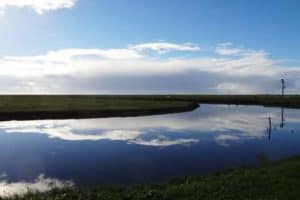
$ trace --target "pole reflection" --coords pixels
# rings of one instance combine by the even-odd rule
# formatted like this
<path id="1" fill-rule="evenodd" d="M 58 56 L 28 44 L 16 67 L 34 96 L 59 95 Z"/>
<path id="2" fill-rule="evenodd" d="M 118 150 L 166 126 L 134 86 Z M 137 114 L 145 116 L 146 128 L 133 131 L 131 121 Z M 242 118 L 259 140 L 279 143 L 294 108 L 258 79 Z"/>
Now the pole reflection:
<path id="1" fill-rule="evenodd" d="M 268 125 L 267 130 L 268 140 L 271 140 L 271 136 L 273 131 L 275 132 L 276 132 L 277 128 L 277 127 L 276 123 L 273 127 L 273 130 L 272 129 L 272 118 L 270 117 L 268 117 Z M 284 107 L 281 107 L 281 118 L 279 126 L 281 129 L 285 128 L 285 112 Z M 295 130 L 291 129 L 291 133 L 294 133 L 294 131 Z"/>

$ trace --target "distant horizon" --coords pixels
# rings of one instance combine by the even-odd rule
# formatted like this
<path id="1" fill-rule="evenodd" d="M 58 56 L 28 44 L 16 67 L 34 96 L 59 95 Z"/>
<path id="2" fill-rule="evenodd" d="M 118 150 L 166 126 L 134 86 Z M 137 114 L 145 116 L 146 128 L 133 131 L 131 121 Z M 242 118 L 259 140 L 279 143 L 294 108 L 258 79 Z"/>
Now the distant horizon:
<path id="1" fill-rule="evenodd" d="M 35 94 L 31 93 L 19 93 L 11 94 L 7 93 L 5 94 L 0 94 L 0 96 L 166 96 L 170 95 L 171 96 L 178 96 L 182 95 L 191 96 L 282 96 L 280 93 L 275 93 L 273 94 L 269 93 L 265 93 L 245 94 L 224 94 L 220 93 L 216 94 L 187 93 L 174 93 L 170 94 L 166 93 L 139 93 L 141 94 L 135 93 L 122 93 L 124 94 L 118 93 L 112 93 L 110 94 L 106 93 L 100 94 L 102 93 L 39 93 Z M 296 93 L 295 94 L 291 93 L 292 94 L 285 94 L 284 96 L 299 96 L 300 94 Z"/>

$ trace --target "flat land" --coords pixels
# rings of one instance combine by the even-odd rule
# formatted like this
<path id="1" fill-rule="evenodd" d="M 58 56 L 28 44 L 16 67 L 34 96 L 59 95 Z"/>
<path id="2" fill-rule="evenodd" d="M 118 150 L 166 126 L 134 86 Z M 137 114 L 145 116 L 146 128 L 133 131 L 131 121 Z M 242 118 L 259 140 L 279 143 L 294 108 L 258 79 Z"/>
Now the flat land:
<path id="1" fill-rule="evenodd" d="M 191 101 L 177 100 L 167 100 L 151 99 L 133 98 L 110 96 L 94 96 L 90 95 L 84 96 L 74 96 L 76 95 L 66 96 L 39 95 L 37 96 L 0 96 L 0 120 L 19 120 L 42 119 L 58 119 L 81 118 L 127 116 L 136 116 L 168 113 L 188 111 L 192 110 L 198 107 L 198 104 Z"/>
<path id="2" fill-rule="evenodd" d="M 59 119 L 82 118 L 108 117 L 137 116 L 190 111 L 198 107 L 200 103 L 257 105 L 270 106 L 300 108 L 300 95 L 287 95 L 283 97 L 279 95 L 0 95 L 0 120 L 21 120 L 44 119 Z"/>
<path id="3" fill-rule="evenodd" d="M 241 168 L 227 171 L 213 175 L 196 177 L 190 177 L 175 179 L 165 183 L 136 185 L 127 187 L 90 187 L 73 189 L 53 190 L 47 193 L 35 194 L 29 194 L 24 197 L 15 199 L 28 199 L 43 200 L 58 199 L 62 200 L 85 199 L 89 199 L 94 200 L 99 199 L 104 200 L 125 199 L 136 200 L 134 199 L 144 200 L 171 200 L 182 199 L 186 200 L 203 199 L 211 199 L 215 200 L 224 199 L 263 199 L 274 200 L 299 199 L 300 193 L 300 157 L 294 157 L 273 163 L 268 163 L 263 160 L 259 167 L 251 168 Z"/>
<path id="4" fill-rule="evenodd" d="M 201 104 L 201 103 L 216 104 L 226 104 L 247 105 L 258 105 L 276 107 L 300 108 L 300 95 L 287 95 L 283 96 L 279 95 L 177 95 L 172 97 L 175 100 L 195 101 Z"/>

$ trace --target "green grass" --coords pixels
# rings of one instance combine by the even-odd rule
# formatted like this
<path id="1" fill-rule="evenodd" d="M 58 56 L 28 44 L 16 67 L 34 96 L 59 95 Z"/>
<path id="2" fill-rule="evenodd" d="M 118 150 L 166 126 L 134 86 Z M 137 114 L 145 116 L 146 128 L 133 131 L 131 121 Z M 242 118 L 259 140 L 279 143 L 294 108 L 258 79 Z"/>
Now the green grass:
<path id="1" fill-rule="evenodd" d="M 262 95 L 147 95 L 125 96 L 121 96 L 124 98 L 141 99 L 162 100 L 185 101 L 191 101 L 199 103 L 218 104 L 232 104 L 251 105 L 274 106 L 278 107 L 284 106 L 282 107 L 300 108 L 300 95 L 287 95 L 283 96 L 279 95 L 266 95 L 260 94 Z M 115 98 L 119 98 L 119 96 L 115 96 Z"/>
<path id="2" fill-rule="evenodd" d="M 283 96 L 279 95 L 177 95 L 179 96 L 174 96 L 174 99 L 179 100 L 191 101 L 195 101 L 201 103 L 206 103 L 227 104 L 233 104 L 254 105 L 270 106 L 281 107 L 300 108 L 300 95 L 287 95 Z"/>
<path id="3" fill-rule="evenodd" d="M 53 119 L 80 118 L 99 117 L 122 116 L 135 116 L 153 114 L 157 114 L 177 112 L 188 111 L 195 109 L 199 105 L 191 101 L 178 100 L 154 99 L 114 96 L 102 96 L 90 95 L 86 96 L 72 95 L 26 95 L 27 96 L 19 95 L 21 96 L 10 95 L 12 96 L 4 95 L 0 97 L 0 120 L 16 120 L 39 119 Z"/>
<path id="4" fill-rule="evenodd" d="M 190 111 L 198 107 L 198 103 L 235 104 L 255 105 L 287 107 L 296 108 L 300 108 L 300 95 L 287 95 L 283 97 L 279 95 L 2 95 L 0 98 L 0 120 L 18 120 L 41 119 L 56 119 L 79 118 L 102 117 L 125 116 L 139 116 L 143 115 L 168 113 Z"/>
<path id="5" fill-rule="evenodd" d="M 174 179 L 166 183 L 148 184 L 138 185 L 126 187 L 92 187 L 55 190 L 46 193 L 36 194 L 29 194 L 23 197 L 15 198 L 16 199 L 49 200 L 56 199 L 65 200 L 86 199 L 97 200 L 95 199 L 111 200 L 116 199 L 141 200 L 145 199 L 154 200 L 173 200 L 182 199 L 186 200 L 207 199 L 215 200 L 232 199 L 252 199 L 277 200 L 300 199 L 300 157 L 295 157 L 272 163 L 266 163 L 262 164 L 258 167 L 252 168 L 242 168 L 231 170 L 213 175 L 208 176 L 190 177 Z"/>
<path id="6" fill-rule="evenodd" d="M 85 96 L 53 96 L 45 95 L 43 96 L 0 96 L 0 112 L 14 112 L 21 111 L 19 112 L 34 111 L 51 111 L 86 110 L 127 110 L 150 109 L 160 108 L 177 107 L 183 107 L 189 103 L 181 100 L 175 101 L 166 101 L 150 99 L 141 99 L 119 98 L 107 96 L 108 97 L 100 96 L 91 96 L 93 95 Z"/>

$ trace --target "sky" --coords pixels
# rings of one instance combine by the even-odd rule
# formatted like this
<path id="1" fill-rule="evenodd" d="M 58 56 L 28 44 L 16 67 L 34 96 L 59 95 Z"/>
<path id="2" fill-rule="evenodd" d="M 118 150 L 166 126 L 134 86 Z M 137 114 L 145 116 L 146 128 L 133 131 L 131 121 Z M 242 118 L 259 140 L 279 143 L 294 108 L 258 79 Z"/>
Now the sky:
<path id="1" fill-rule="evenodd" d="M 250 1 L 240 0 L 120 0 L 0 0 L 0 93 L 5 94 L 169 94 L 245 94 L 261 93 L 274 94 L 280 93 L 280 79 L 285 78 L 287 86 L 286 93 L 300 93 L 300 36 L 300 2 L 296 0 L 254 0 Z"/>

